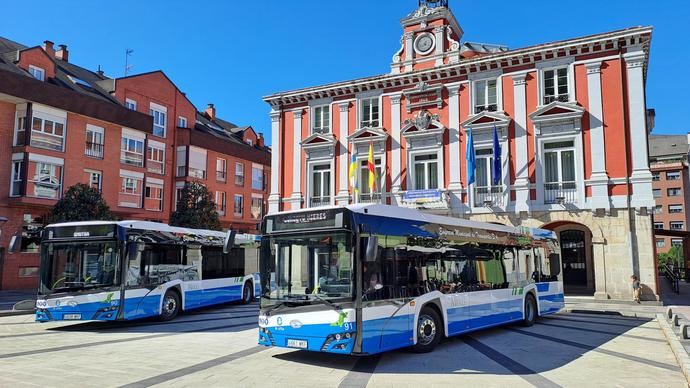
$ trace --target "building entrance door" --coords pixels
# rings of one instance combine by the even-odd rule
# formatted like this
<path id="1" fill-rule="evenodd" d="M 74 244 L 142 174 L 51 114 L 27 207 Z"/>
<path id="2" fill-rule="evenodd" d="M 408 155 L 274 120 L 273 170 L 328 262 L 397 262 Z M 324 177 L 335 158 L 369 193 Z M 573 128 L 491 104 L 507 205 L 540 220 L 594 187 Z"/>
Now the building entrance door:
<path id="1" fill-rule="evenodd" d="M 560 232 L 560 236 L 562 259 L 564 291 L 567 293 L 573 293 L 586 292 L 588 287 L 587 276 L 586 244 L 585 243 L 585 232 L 580 230 L 565 230 Z"/>

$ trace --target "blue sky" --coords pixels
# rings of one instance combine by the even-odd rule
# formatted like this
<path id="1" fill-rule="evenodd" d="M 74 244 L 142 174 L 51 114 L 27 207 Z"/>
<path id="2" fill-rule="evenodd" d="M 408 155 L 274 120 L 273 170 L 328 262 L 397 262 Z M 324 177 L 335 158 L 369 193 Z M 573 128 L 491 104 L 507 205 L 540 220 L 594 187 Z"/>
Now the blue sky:
<path id="1" fill-rule="evenodd" d="M 123 75 L 126 48 L 135 50 L 130 58 L 135 74 L 160 69 L 167 73 L 201 110 L 210 102 L 215 103 L 219 116 L 239 125 L 251 125 L 270 139 L 269 108 L 260 97 L 276 92 L 389 72 L 391 57 L 398 50 L 401 31 L 399 20 L 416 8 L 417 0 L 374 0 L 340 1 L 310 0 L 220 1 L 188 2 L 176 0 L 122 1 L 71 1 L 59 2 L 38 0 L 29 8 L 43 12 L 29 12 L 23 2 L 3 3 L 4 13 L 15 17 L 5 17 L 0 25 L 0 35 L 30 46 L 41 44 L 46 39 L 69 46 L 70 61 L 94 70 L 101 64 L 107 75 L 118 77 Z M 450 6 L 465 32 L 464 40 L 500 44 L 515 48 L 640 25 L 652 25 L 654 29 L 647 85 L 647 103 L 657 114 L 655 133 L 687 133 L 690 127 L 676 112 L 686 112 L 690 77 L 681 75 L 690 64 L 690 45 L 686 36 L 690 18 L 690 1 L 580 0 L 575 2 L 450 0 Z"/>

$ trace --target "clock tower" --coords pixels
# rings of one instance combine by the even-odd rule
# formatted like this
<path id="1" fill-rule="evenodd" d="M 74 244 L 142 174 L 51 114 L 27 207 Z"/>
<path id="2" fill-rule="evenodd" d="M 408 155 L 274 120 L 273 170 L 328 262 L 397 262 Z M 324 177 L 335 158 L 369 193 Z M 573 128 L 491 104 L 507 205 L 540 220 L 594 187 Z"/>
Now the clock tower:
<path id="1" fill-rule="evenodd" d="M 460 41 L 463 31 L 448 6 L 448 0 L 419 0 L 417 9 L 406 17 L 401 20 L 403 31 L 400 48 L 393 57 L 391 68 L 393 74 L 434 67 L 446 64 L 460 62 Z"/>

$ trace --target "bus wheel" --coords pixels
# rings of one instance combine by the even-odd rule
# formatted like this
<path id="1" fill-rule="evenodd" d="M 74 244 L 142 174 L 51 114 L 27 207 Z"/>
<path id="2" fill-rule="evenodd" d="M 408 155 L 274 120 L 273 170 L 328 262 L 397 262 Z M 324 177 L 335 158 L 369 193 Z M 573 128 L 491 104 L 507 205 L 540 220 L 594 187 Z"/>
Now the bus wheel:
<path id="1" fill-rule="evenodd" d="M 442 328 L 441 320 L 436 311 L 432 308 L 424 307 L 421 311 L 416 325 L 417 335 L 417 343 L 413 346 L 413 350 L 418 353 L 424 353 L 432 351 L 440 341 L 441 339 L 443 329 Z"/>
<path id="2" fill-rule="evenodd" d="M 531 326 L 535 323 L 537 316 L 537 306 L 535 298 L 532 294 L 527 294 L 525 299 L 524 316 L 522 324 L 527 327 Z"/>
<path id="3" fill-rule="evenodd" d="M 243 285 L 242 303 L 244 304 L 250 304 L 253 298 L 253 294 L 251 284 L 250 282 L 245 282 L 244 287 Z"/>
<path id="4" fill-rule="evenodd" d="M 174 319 L 178 314 L 180 310 L 180 298 L 176 291 L 168 290 L 164 295 L 162 307 L 160 317 L 159 317 L 161 321 L 168 321 Z"/>

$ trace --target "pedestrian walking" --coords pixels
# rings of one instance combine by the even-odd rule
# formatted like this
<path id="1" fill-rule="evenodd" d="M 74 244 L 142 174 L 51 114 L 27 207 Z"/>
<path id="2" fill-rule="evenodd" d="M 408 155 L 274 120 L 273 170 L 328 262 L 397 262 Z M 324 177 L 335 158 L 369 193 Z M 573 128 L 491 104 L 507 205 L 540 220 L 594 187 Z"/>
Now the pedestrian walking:
<path id="1" fill-rule="evenodd" d="M 640 282 L 636 275 L 632 275 L 631 278 L 632 287 L 633 293 L 633 300 L 638 303 L 640 303 L 640 299 L 641 289 Z"/>

